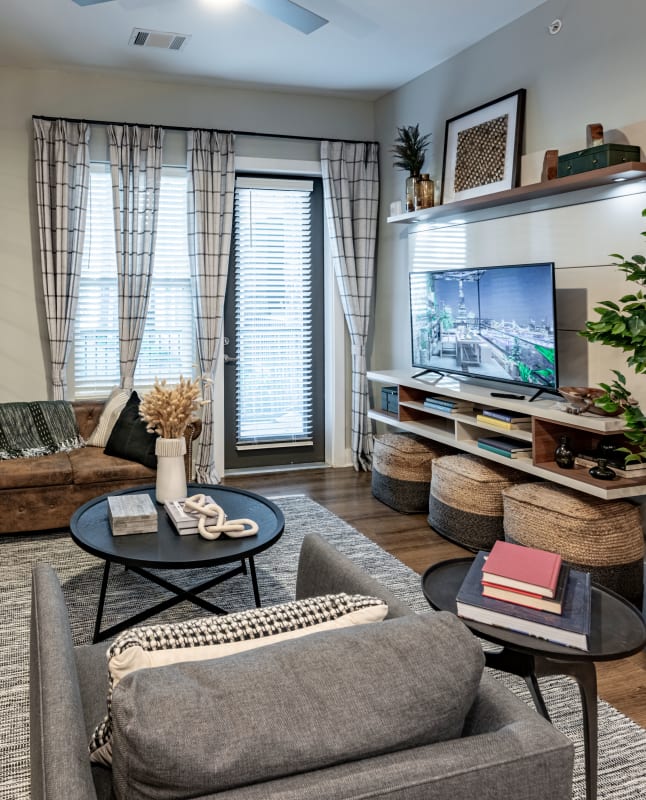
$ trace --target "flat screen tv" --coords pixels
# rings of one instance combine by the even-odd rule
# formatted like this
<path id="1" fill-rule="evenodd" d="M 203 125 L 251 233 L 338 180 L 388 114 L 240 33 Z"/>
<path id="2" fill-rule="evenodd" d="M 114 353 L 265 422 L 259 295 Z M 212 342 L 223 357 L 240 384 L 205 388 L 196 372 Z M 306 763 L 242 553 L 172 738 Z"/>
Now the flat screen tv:
<path id="1" fill-rule="evenodd" d="M 410 272 L 410 311 L 413 366 L 425 372 L 449 373 L 511 383 L 542 390 L 555 392 L 558 385 L 554 269 L 553 262 L 480 268 L 415 271 Z"/>

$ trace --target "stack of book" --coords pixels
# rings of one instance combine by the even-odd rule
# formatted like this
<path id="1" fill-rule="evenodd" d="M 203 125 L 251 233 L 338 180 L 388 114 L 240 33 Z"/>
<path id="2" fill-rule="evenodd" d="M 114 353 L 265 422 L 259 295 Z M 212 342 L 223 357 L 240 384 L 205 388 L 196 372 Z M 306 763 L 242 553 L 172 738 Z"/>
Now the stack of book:
<path id="1" fill-rule="evenodd" d="M 620 453 L 614 453 L 609 457 L 605 454 L 595 454 L 587 451 L 575 455 L 574 465 L 586 468 L 597 467 L 599 458 L 606 458 L 607 463 L 618 476 L 625 478 L 636 478 L 640 479 L 646 476 L 646 462 L 639 461 L 629 462 L 625 461 L 625 455 Z"/>
<path id="2" fill-rule="evenodd" d="M 467 401 L 443 396 L 430 395 L 426 397 L 424 401 L 424 406 L 431 409 L 443 411 L 447 413 L 464 413 L 473 409 L 473 404 Z"/>
<path id="3" fill-rule="evenodd" d="M 500 428 L 508 430 L 518 429 L 527 430 L 531 427 L 531 417 L 519 412 L 497 409 L 483 409 L 476 417 L 477 421 Z"/>
<path id="4" fill-rule="evenodd" d="M 198 534 L 198 525 L 200 514 L 192 510 L 184 508 L 184 500 L 167 501 L 164 504 L 164 508 L 172 522 L 178 534 L 183 535 L 194 534 Z M 205 497 L 205 504 L 211 504 L 215 502 L 210 496 Z"/>
<path id="5" fill-rule="evenodd" d="M 511 437 L 502 435 L 500 436 L 486 436 L 478 438 L 477 443 L 479 448 L 510 458 L 530 457 L 532 449 L 530 442 L 515 439 Z"/>
<path id="6" fill-rule="evenodd" d="M 158 526 L 157 510 L 148 494 L 138 493 L 108 496 L 107 500 L 108 506 L 108 515 L 113 535 L 135 534 L 157 532 Z"/>
<path id="7" fill-rule="evenodd" d="M 489 554 L 483 551 L 478 553 L 463 582 L 456 598 L 458 615 L 465 619 L 535 636 L 559 644 L 588 650 L 591 609 L 591 586 L 589 573 L 572 569 L 562 563 L 561 557 L 557 554 L 498 540 Z"/>

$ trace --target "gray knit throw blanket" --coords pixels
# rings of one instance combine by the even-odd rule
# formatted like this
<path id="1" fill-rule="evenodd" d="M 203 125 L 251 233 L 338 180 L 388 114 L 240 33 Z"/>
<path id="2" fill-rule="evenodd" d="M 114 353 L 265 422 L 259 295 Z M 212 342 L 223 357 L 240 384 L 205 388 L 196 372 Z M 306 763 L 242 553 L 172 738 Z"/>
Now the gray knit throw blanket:
<path id="1" fill-rule="evenodd" d="M 36 402 L 12 403 L 0 404 L 0 460 L 40 456 L 58 452 L 67 451 L 82 447 L 84 443 L 80 435 L 72 406 L 68 401 L 40 401 Z"/>

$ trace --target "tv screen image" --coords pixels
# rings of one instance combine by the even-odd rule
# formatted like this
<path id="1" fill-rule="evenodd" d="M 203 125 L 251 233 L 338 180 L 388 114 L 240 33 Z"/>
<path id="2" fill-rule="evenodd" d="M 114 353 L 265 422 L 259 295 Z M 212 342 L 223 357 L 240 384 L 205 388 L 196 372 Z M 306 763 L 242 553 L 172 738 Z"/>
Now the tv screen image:
<path id="1" fill-rule="evenodd" d="M 554 263 L 541 263 L 480 268 L 415 271 L 410 273 L 410 304 L 413 366 L 420 369 L 516 383 L 540 389 L 555 390 L 558 385 L 554 277 Z"/>

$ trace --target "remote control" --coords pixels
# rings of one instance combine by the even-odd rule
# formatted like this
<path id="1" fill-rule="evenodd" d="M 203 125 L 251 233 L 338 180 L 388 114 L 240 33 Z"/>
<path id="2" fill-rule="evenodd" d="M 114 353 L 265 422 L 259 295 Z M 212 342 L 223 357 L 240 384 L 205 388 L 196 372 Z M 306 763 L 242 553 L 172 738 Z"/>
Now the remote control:
<path id="1" fill-rule="evenodd" d="M 524 399 L 524 395 L 502 392 L 490 392 L 491 396 L 494 397 L 512 399 Z"/>

